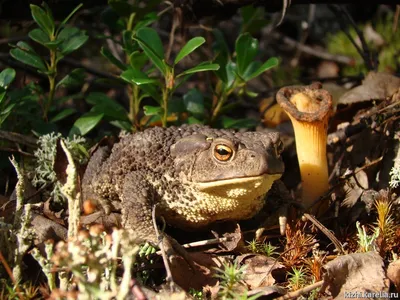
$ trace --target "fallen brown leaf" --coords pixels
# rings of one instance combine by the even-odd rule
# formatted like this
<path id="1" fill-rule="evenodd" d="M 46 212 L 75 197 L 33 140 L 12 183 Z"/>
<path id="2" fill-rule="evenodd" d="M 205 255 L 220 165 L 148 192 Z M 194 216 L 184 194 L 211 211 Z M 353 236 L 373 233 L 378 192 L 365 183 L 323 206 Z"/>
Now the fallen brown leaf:
<path id="1" fill-rule="evenodd" d="M 323 266 L 323 276 L 324 284 L 321 288 L 322 292 L 326 287 L 336 300 L 349 298 L 349 295 L 356 296 L 352 299 L 366 299 L 366 293 L 387 293 L 389 290 L 389 285 L 388 280 L 385 274 L 383 261 L 380 255 L 376 252 L 368 252 L 366 253 L 357 253 L 341 256 Z"/>
<path id="2" fill-rule="evenodd" d="M 213 228 L 212 233 L 216 238 L 226 238 L 226 241 L 219 243 L 220 249 L 211 252 L 218 253 L 231 252 L 233 251 L 240 252 L 245 250 L 245 245 L 243 239 L 243 235 L 240 227 L 238 223 L 232 222 L 226 222 L 219 224 L 217 224 L 222 226 L 217 226 Z"/>
<path id="3" fill-rule="evenodd" d="M 400 260 L 395 260 L 389 264 L 387 271 L 387 276 L 390 280 L 395 286 L 398 292 L 400 292 Z"/>
<path id="4" fill-rule="evenodd" d="M 268 257 L 264 255 L 254 254 L 245 254 L 237 257 L 237 261 L 239 264 L 243 264 L 247 266 L 245 273 L 244 282 L 249 286 L 251 290 L 256 289 L 260 287 L 271 286 L 276 283 L 276 277 L 284 278 L 284 269 L 286 268 L 275 259 Z"/>
<path id="5" fill-rule="evenodd" d="M 383 100 L 394 95 L 398 91 L 400 87 L 400 78 L 387 73 L 375 72 L 370 72 L 363 81 L 361 85 L 354 88 L 344 94 L 340 98 L 338 102 L 340 104 L 350 104 L 367 101 L 374 100 Z"/>

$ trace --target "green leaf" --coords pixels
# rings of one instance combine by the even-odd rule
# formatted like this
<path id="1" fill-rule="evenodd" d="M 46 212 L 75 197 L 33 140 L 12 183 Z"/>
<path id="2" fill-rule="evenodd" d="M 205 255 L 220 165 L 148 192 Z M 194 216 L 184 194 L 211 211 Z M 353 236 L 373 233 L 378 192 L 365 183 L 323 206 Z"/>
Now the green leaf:
<path id="1" fill-rule="evenodd" d="M 138 51 L 135 51 L 129 56 L 130 64 L 134 69 L 138 69 L 138 70 L 142 69 L 148 60 L 147 56 L 145 54 Z"/>
<path id="2" fill-rule="evenodd" d="M 142 28 L 146 27 L 152 24 L 158 20 L 158 16 L 156 12 L 153 12 L 146 14 L 143 19 L 143 20 L 140 21 L 134 26 L 133 31 L 137 31 Z"/>
<path id="3" fill-rule="evenodd" d="M 121 78 L 126 81 L 132 83 L 139 85 L 152 84 L 159 84 L 158 80 L 153 78 L 149 78 L 145 73 L 133 68 L 129 68 L 120 75 Z"/>
<path id="4" fill-rule="evenodd" d="M 45 43 L 44 46 L 47 47 L 47 48 L 52 50 L 57 49 L 57 47 L 63 42 L 59 40 L 55 40 L 57 41 L 53 41 Z"/>
<path id="5" fill-rule="evenodd" d="M 226 75 L 227 81 L 225 82 L 226 84 L 226 88 L 231 88 L 234 82 L 235 82 L 237 65 L 234 62 L 230 61 L 226 66 Z"/>
<path id="6" fill-rule="evenodd" d="M 258 51 L 258 39 L 252 38 L 250 34 L 246 33 L 240 35 L 236 42 L 236 46 L 235 48 L 236 52 L 236 56 L 237 70 L 239 75 L 242 76 L 245 71 L 248 67 L 251 62 L 254 61 L 256 55 Z"/>
<path id="7" fill-rule="evenodd" d="M 253 73 L 259 69 L 262 64 L 260 61 L 252 61 L 248 66 L 244 73 L 242 75 L 238 75 L 245 81 L 247 81 L 251 79 L 250 77 Z"/>
<path id="8" fill-rule="evenodd" d="M 263 7 L 256 7 L 252 5 L 247 5 L 249 6 L 241 7 L 240 11 L 243 21 L 241 25 L 241 33 L 247 32 L 252 33 L 254 33 L 259 32 L 260 28 L 263 28 L 268 22 L 266 17 L 265 19 L 265 12 Z"/>
<path id="9" fill-rule="evenodd" d="M 237 129 L 244 128 L 252 128 L 258 125 L 258 121 L 254 119 L 244 118 L 246 119 L 235 119 L 228 117 L 224 116 L 220 118 L 220 119 L 223 128 L 233 128 Z"/>
<path id="10" fill-rule="evenodd" d="M 191 89 L 190 91 L 186 93 L 183 97 L 183 101 L 185 105 L 187 111 L 193 114 L 194 115 L 203 115 L 204 113 L 204 98 L 201 92 L 196 89 Z"/>
<path id="11" fill-rule="evenodd" d="M 227 82 L 226 66 L 228 62 L 228 58 L 223 54 L 221 53 L 219 54 L 218 54 L 214 60 L 214 63 L 216 63 L 220 65 L 220 66 L 219 70 L 215 71 L 215 73 L 220 80 L 225 83 Z"/>
<path id="12" fill-rule="evenodd" d="M 159 103 L 161 103 L 161 96 L 159 92 L 158 93 L 157 89 L 155 85 L 148 84 L 144 84 L 146 85 L 141 85 L 140 88 L 142 90 L 148 95 L 150 96 Z"/>
<path id="13" fill-rule="evenodd" d="M 146 27 L 138 30 L 136 36 L 138 38 L 145 43 L 157 54 L 159 58 L 163 59 L 164 57 L 164 50 L 162 42 L 156 30 Z"/>
<path id="14" fill-rule="evenodd" d="M 0 104 L 2 104 L 3 100 L 7 98 L 5 97 L 6 95 L 6 91 L 4 90 L 2 91 L 0 91 Z M 1 110 L 1 105 L 0 108 Z"/>
<path id="15" fill-rule="evenodd" d="M 109 122 L 110 124 L 116 127 L 124 130 L 128 132 L 130 132 L 132 130 L 132 126 L 130 122 L 117 120 L 114 120 Z"/>
<path id="16" fill-rule="evenodd" d="M 162 110 L 162 108 L 158 106 L 157 107 L 155 106 L 148 106 L 148 105 L 143 107 L 144 111 L 144 113 L 146 116 L 159 115 L 161 114 Z"/>
<path id="17" fill-rule="evenodd" d="M 263 64 L 254 72 L 250 75 L 248 76 L 246 80 L 249 80 L 258 76 L 264 72 L 278 65 L 279 63 L 279 62 L 278 58 L 274 57 L 273 57 L 269 59 Z"/>
<path id="18" fill-rule="evenodd" d="M 85 70 L 82 68 L 77 68 L 79 69 L 75 69 L 72 71 L 58 82 L 56 86 L 56 88 L 63 86 L 67 88 L 72 87 L 80 86 L 83 85 L 85 78 Z"/>
<path id="19" fill-rule="evenodd" d="M 63 41 L 60 45 L 60 50 L 63 55 L 66 55 L 78 49 L 88 40 L 88 36 L 82 31 L 77 28 L 73 27 L 64 27 L 60 32 L 58 36 L 58 40 L 63 40 Z"/>
<path id="20" fill-rule="evenodd" d="M 12 111 L 13 107 L 14 109 L 15 103 L 12 104 L 8 105 L 7 107 L 0 112 L 0 126 L 1 128 L 1 124 L 5 121 Z"/>
<path id="21" fill-rule="evenodd" d="M 213 48 L 214 52 L 218 53 L 218 56 L 223 56 L 227 59 L 229 58 L 230 54 L 230 50 L 228 45 L 221 30 L 217 29 L 213 29 L 213 33 L 215 41 L 215 43 L 213 46 Z"/>
<path id="22" fill-rule="evenodd" d="M 11 83 L 15 78 L 16 74 L 15 70 L 11 68 L 5 68 L 0 74 L 0 87 L 6 90 Z"/>
<path id="23" fill-rule="evenodd" d="M 10 50 L 10 53 L 13 58 L 25 64 L 29 65 L 38 69 L 43 72 L 47 70 L 47 68 L 45 64 L 39 55 L 26 43 L 22 41 L 21 41 L 17 43 L 17 47 L 13 49 Z"/>
<path id="24" fill-rule="evenodd" d="M 92 112 L 103 113 L 109 119 L 114 120 L 129 121 L 127 112 L 124 107 L 103 93 L 99 92 L 91 92 L 86 98 L 86 102 L 93 105 Z"/>
<path id="25" fill-rule="evenodd" d="M 203 62 L 198 65 L 179 74 L 176 78 L 177 78 L 190 74 L 207 71 L 215 71 L 219 69 L 220 67 L 218 64 L 206 62 Z"/>
<path id="26" fill-rule="evenodd" d="M 204 43 L 205 43 L 205 39 L 202 37 L 194 37 L 185 44 L 179 52 L 176 57 L 174 61 L 174 64 L 176 64 L 180 61 L 185 57 L 191 53 L 200 46 Z"/>
<path id="27" fill-rule="evenodd" d="M 126 70 L 127 68 L 127 66 L 123 63 L 111 53 L 111 51 L 104 47 L 102 47 L 100 53 L 108 60 L 113 64 L 118 67 L 118 68 L 122 70 Z"/>
<path id="28" fill-rule="evenodd" d="M 132 37 L 133 32 L 130 30 L 124 30 L 122 33 L 122 41 L 124 52 L 129 55 L 134 52 L 138 50 L 139 50 L 139 46 L 136 41 L 133 40 Z"/>
<path id="29" fill-rule="evenodd" d="M 30 6 L 32 16 L 35 21 L 38 25 L 49 37 L 53 36 L 55 27 L 53 18 L 50 14 L 46 13 L 43 9 L 36 5 L 32 4 Z"/>
<path id="30" fill-rule="evenodd" d="M 196 118 L 192 116 L 190 116 L 187 121 L 189 125 L 190 124 L 204 124 L 204 122 L 200 120 L 199 120 Z"/>
<path id="31" fill-rule="evenodd" d="M 172 96 L 168 101 L 167 105 L 167 109 L 168 115 L 175 114 L 179 115 L 182 113 L 188 112 L 187 111 L 185 105 L 183 102 L 181 97 L 176 97 Z"/>
<path id="32" fill-rule="evenodd" d="M 70 18 L 84 5 L 81 3 L 63 20 L 59 26 L 57 31 L 58 31 L 64 27 L 70 19 Z"/>
<path id="33" fill-rule="evenodd" d="M 51 123 L 54 123 L 66 118 L 67 117 L 75 113 L 76 113 L 76 109 L 70 108 L 66 108 L 59 113 L 50 120 Z"/>
<path id="34" fill-rule="evenodd" d="M 44 45 L 49 42 L 50 42 L 50 40 L 48 36 L 42 29 L 38 28 L 31 30 L 28 35 L 34 41 L 40 44 Z"/>
<path id="35" fill-rule="evenodd" d="M 93 112 L 88 112 L 76 120 L 73 126 L 70 131 L 69 136 L 71 136 L 75 134 L 78 135 L 85 135 L 93 129 L 102 119 L 104 115 L 103 113 Z"/>
<path id="36" fill-rule="evenodd" d="M 154 29 L 145 27 L 138 30 L 136 37 L 133 37 L 139 44 L 147 56 L 153 63 L 161 72 L 165 76 L 168 70 L 168 65 L 164 61 L 164 51 L 162 43 L 160 37 Z"/>

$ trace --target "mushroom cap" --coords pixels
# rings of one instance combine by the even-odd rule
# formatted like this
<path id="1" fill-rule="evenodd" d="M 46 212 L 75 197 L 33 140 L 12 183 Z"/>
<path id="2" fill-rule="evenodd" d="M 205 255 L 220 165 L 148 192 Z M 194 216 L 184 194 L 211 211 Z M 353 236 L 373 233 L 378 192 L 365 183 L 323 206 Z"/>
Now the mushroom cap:
<path id="1" fill-rule="evenodd" d="M 332 102 L 332 97 L 329 92 L 323 89 L 321 83 L 314 83 L 308 86 L 290 86 L 281 88 L 278 92 L 276 96 L 277 101 L 279 104 L 287 113 L 298 121 L 303 122 L 316 122 L 321 121 L 328 117 L 333 109 Z M 303 112 L 299 111 L 295 105 L 290 101 L 292 97 L 299 93 L 303 93 L 308 96 L 312 99 L 318 100 L 318 109 L 314 112 Z"/>

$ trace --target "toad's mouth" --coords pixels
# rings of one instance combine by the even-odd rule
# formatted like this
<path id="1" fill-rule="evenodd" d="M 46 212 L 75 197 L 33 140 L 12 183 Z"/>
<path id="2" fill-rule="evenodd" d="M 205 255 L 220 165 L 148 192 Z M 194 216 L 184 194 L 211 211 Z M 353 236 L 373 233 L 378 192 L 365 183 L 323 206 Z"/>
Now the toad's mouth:
<path id="1" fill-rule="evenodd" d="M 258 176 L 246 177 L 242 177 L 227 179 L 213 181 L 207 182 L 196 182 L 195 184 L 198 190 L 202 192 L 213 193 L 218 193 L 229 190 L 236 189 L 242 189 L 251 190 L 260 189 L 266 193 L 270 188 L 275 180 L 279 179 L 283 175 L 280 173 L 278 174 L 263 174 Z"/>

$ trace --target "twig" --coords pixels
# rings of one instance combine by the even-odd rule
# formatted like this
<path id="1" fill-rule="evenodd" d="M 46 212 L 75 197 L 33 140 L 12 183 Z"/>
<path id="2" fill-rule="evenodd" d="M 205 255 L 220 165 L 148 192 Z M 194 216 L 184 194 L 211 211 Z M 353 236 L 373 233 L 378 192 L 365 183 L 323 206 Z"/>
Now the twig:
<path id="1" fill-rule="evenodd" d="M 163 243 L 163 241 L 164 237 L 160 235 L 156 220 L 156 211 L 157 205 L 154 205 L 152 209 L 152 216 L 153 226 L 159 241 L 158 243 L 161 253 L 165 268 L 166 272 L 166 281 L 170 283 L 174 282 L 173 281 L 172 273 L 169 264 L 165 249 Z"/>
<path id="2" fill-rule="evenodd" d="M 37 148 L 37 139 L 32 137 L 13 132 L 9 132 L 0 130 L 0 139 L 4 139 L 9 141 L 12 142 L 28 146 L 33 148 Z"/>
<path id="3" fill-rule="evenodd" d="M 313 216 L 307 213 L 304 213 L 303 216 L 309 220 L 311 222 L 328 237 L 335 246 L 337 250 L 338 251 L 343 254 L 345 254 L 345 252 L 342 245 L 338 239 L 321 223 Z"/>
<path id="4" fill-rule="evenodd" d="M 136 296 L 135 297 L 135 299 L 141 300 L 145 300 L 148 299 L 142 290 L 140 285 L 138 283 L 136 279 L 131 279 L 131 281 L 130 283 L 132 295 Z"/>
<path id="5" fill-rule="evenodd" d="M 278 39 L 281 40 L 288 46 L 293 48 L 297 48 L 303 52 L 313 56 L 321 58 L 321 59 L 333 61 L 344 64 L 352 66 L 356 64 L 354 58 L 342 55 L 335 55 L 322 50 L 318 50 L 312 47 L 305 45 L 302 44 L 286 36 L 283 36 L 281 33 L 274 31 L 270 33 L 272 34 L 271 35 L 274 39 Z"/>
<path id="6" fill-rule="evenodd" d="M 177 27 L 179 26 L 182 12 L 179 8 L 179 10 L 175 10 L 173 17 L 171 30 L 169 36 L 169 41 L 167 50 L 166 55 L 166 61 L 168 62 L 169 59 L 172 51 L 172 48 L 175 42 L 175 35 Z"/>
<path id="7" fill-rule="evenodd" d="M 16 283 L 16 282 L 10 267 L 9 266 L 2 253 L 0 249 L 0 260 L 6 272 L 14 285 L 17 286 Z"/>
<path id="8" fill-rule="evenodd" d="M 18 153 L 22 155 L 30 157 L 34 157 L 35 156 L 31 153 L 23 151 L 19 149 L 10 148 L 6 147 L 0 147 L 0 151 L 9 152 L 13 152 Z"/>
<path id="9" fill-rule="evenodd" d="M 200 241 L 184 244 L 182 246 L 183 248 L 188 249 L 205 246 L 216 244 L 217 244 L 228 241 L 230 239 L 225 237 L 226 238 L 219 238 L 206 240 Z M 154 254 L 158 255 L 162 254 L 161 251 L 161 249 Z"/>
<path id="10" fill-rule="evenodd" d="M 315 17 L 316 5 L 314 4 L 310 4 L 309 7 L 308 18 L 307 22 L 303 21 L 302 24 L 302 33 L 299 44 L 303 47 L 309 35 L 310 26 L 311 27 Z M 302 48 L 298 47 L 296 52 L 293 58 L 290 63 L 291 67 L 295 67 L 298 65 L 302 52 Z"/>
<path id="11" fill-rule="evenodd" d="M 363 34 L 358 28 L 352 17 L 350 15 L 347 9 L 338 5 L 328 5 L 341 22 L 339 22 L 341 28 L 363 59 L 366 66 L 369 70 L 376 70 L 378 62 L 376 56 L 373 63 L 372 60 L 373 57 L 364 38 Z M 346 21 L 350 22 L 350 23 L 356 32 L 360 40 L 362 46 L 362 50 L 357 44 L 351 35 L 348 29 L 345 25 L 347 26 Z"/>
<path id="12" fill-rule="evenodd" d="M 75 60 L 71 58 L 65 57 L 67 58 L 63 58 L 60 62 L 61 64 L 64 63 L 68 64 L 75 68 L 81 68 L 85 69 L 85 71 L 96 76 L 109 79 L 117 79 L 117 77 L 107 72 L 104 72 L 100 70 L 85 65 L 80 62 Z"/>
<path id="13" fill-rule="evenodd" d="M 396 10 L 395 14 L 392 28 L 392 32 L 395 33 L 397 31 L 397 27 L 399 22 L 400 10 L 400 5 L 396 5 Z"/>
<path id="14" fill-rule="evenodd" d="M 293 299 L 297 298 L 302 295 L 308 293 L 317 288 L 322 286 L 324 281 L 322 280 L 315 283 L 298 290 L 294 291 L 295 292 L 290 292 L 285 295 L 278 298 L 275 299 L 277 300 Z"/>
<path id="15" fill-rule="evenodd" d="M 4 44 L 13 43 L 20 41 L 29 40 L 29 37 L 27 36 L 21 36 L 19 37 L 14 37 L 4 38 L 0 39 L 0 45 Z"/>

